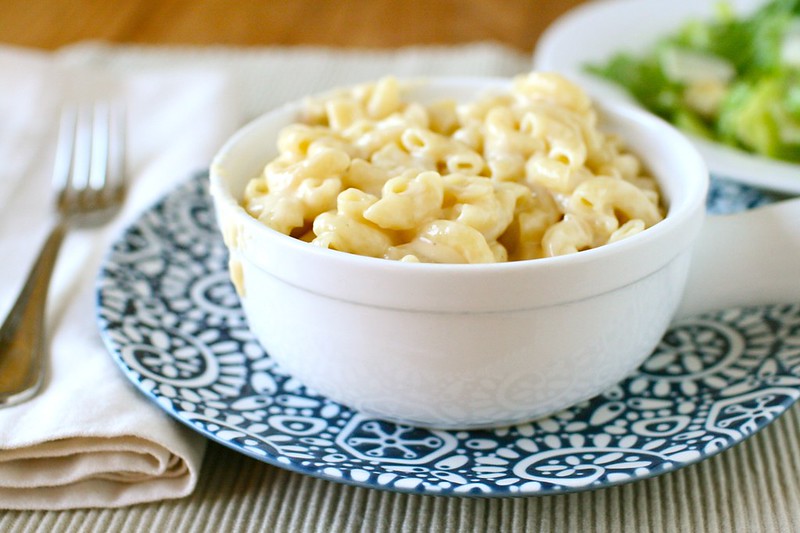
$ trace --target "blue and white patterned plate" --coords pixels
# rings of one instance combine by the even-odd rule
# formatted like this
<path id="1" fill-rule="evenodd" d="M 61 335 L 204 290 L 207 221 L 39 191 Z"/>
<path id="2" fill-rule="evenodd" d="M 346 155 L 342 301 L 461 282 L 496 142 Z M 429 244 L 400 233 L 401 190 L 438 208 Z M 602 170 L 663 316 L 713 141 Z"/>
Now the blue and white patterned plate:
<path id="1" fill-rule="evenodd" d="M 121 236 L 107 256 L 98 281 L 98 317 L 106 344 L 121 368 L 136 387 L 174 417 L 200 433 L 242 453 L 283 468 L 339 482 L 411 493 L 488 496 L 526 496 L 592 489 L 654 476 L 698 461 L 738 443 L 776 418 L 800 396 L 800 304 L 732 309 L 676 323 L 640 371 L 601 396 L 536 422 L 496 430 L 450 431 L 420 429 L 367 418 L 308 389 L 286 374 L 264 353 L 249 330 L 226 271 L 227 253 L 216 228 L 203 175 L 188 181 L 147 212 Z M 737 185 L 716 183 L 710 197 L 712 210 L 736 210 L 765 201 L 763 197 Z"/>

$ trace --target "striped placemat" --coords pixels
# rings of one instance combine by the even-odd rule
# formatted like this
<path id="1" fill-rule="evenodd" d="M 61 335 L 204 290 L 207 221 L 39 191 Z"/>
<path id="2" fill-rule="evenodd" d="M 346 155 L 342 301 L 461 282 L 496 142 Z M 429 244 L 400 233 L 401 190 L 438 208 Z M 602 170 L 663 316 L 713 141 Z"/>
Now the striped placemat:
<path id="1" fill-rule="evenodd" d="M 11 533 L 42 531 L 110 531 L 143 532 L 159 531 L 282 532 L 375 532 L 379 531 L 484 532 L 513 531 L 560 532 L 626 532 L 637 531 L 662 532 L 795 532 L 800 524 L 800 411 L 797 405 L 764 430 L 743 443 L 701 463 L 651 479 L 595 491 L 542 497 L 494 499 L 418 496 L 348 486 L 297 474 L 267 465 L 216 444 L 209 445 L 198 487 L 190 497 L 180 500 L 141 505 L 123 509 L 98 509 L 54 512 L 7 512 L 0 514 L 0 531 Z"/>

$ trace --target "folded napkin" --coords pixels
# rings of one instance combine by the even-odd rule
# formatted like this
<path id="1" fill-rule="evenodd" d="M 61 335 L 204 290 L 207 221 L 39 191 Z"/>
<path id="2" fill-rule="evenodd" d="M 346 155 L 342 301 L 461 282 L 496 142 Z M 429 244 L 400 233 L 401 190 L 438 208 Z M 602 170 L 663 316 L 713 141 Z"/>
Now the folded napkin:
<path id="1" fill-rule="evenodd" d="M 214 152 L 243 120 L 230 93 L 233 86 L 220 69 L 142 69 L 128 76 L 71 64 L 67 57 L 0 46 L 0 282 L 0 318 L 8 311 L 53 219 L 50 180 L 57 129 L 58 110 L 64 100 L 95 95 L 122 98 L 128 111 L 128 174 L 130 190 L 124 211 L 108 227 L 70 232 L 64 242 L 51 285 L 46 317 L 50 353 L 48 373 L 42 391 L 29 402 L 0 410 L 0 509 L 61 509 L 85 507 L 115 507 L 188 495 L 196 485 L 206 440 L 176 422 L 134 389 L 116 366 L 103 346 L 94 317 L 94 280 L 104 253 L 125 225 L 177 183 L 207 166 Z"/>

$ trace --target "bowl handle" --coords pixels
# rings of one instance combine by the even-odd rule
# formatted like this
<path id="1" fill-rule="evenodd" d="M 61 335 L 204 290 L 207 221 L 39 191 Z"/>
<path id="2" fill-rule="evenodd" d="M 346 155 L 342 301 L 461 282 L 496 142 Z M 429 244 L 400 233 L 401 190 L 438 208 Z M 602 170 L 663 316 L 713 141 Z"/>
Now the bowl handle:
<path id="1" fill-rule="evenodd" d="M 741 213 L 708 217 L 694 246 L 691 267 L 685 293 L 677 314 L 678 317 L 737 306 L 785 303 L 800 303 L 800 198 L 768 205 Z"/>

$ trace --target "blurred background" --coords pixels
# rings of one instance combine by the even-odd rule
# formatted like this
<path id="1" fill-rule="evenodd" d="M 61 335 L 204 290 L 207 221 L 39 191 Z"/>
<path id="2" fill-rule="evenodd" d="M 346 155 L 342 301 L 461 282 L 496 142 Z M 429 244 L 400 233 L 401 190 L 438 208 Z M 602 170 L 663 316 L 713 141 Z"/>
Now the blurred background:
<path id="1" fill-rule="evenodd" d="M 318 45 L 338 47 L 387 48 L 413 45 L 452 44 L 480 41 L 492 41 L 504 44 L 522 52 L 531 52 L 539 35 L 557 17 L 584 0 L 216 0 L 0 0 L 0 43 L 32 47 L 49 50 L 80 41 L 99 40 L 117 43 L 186 45 Z"/>

